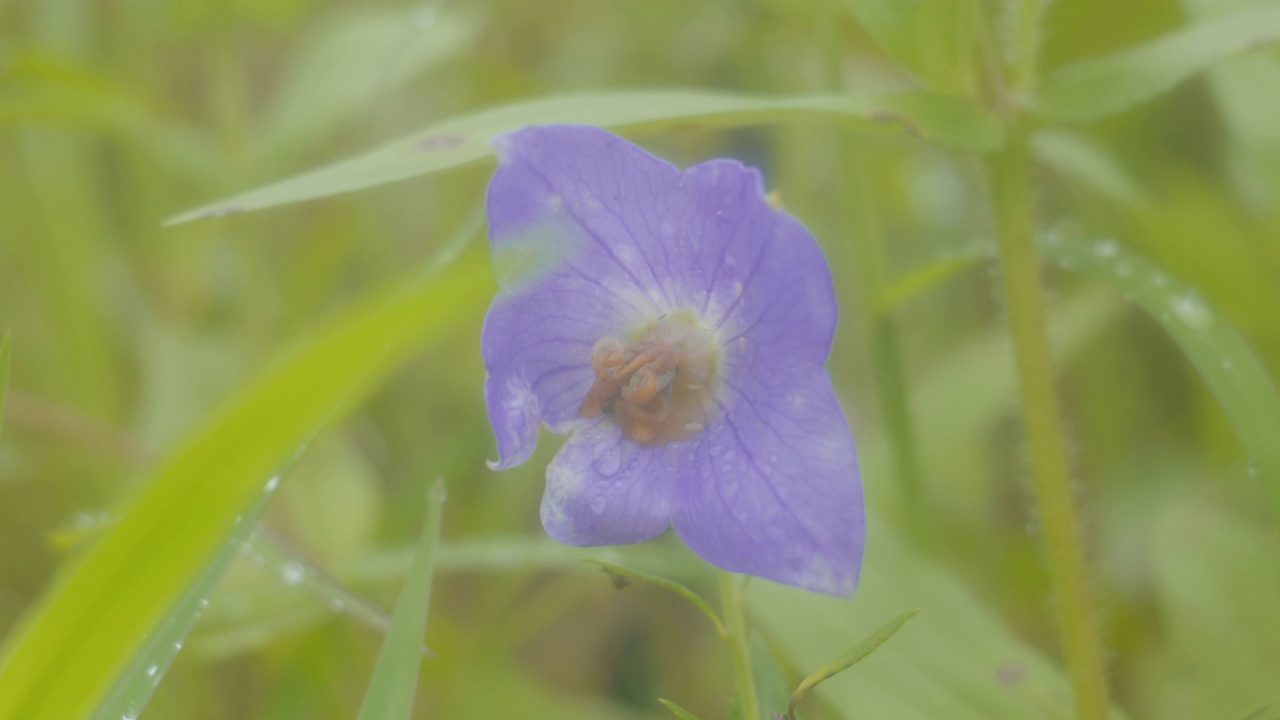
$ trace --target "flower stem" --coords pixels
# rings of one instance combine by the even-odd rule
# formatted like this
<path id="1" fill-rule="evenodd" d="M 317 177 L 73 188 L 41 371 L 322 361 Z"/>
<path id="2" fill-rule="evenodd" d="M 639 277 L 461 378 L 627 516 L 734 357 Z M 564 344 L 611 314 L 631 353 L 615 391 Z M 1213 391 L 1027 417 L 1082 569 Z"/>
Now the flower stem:
<path id="1" fill-rule="evenodd" d="M 745 595 L 742 587 L 731 573 L 721 569 L 718 573 L 722 607 L 727 634 L 725 638 L 729 646 L 743 720 L 761 720 L 753 673 L 748 639 L 745 624 Z"/>
<path id="2" fill-rule="evenodd" d="M 1103 660 L 1094 616 L 1084 553 L 1071 490 L 1069 470 L 1045 324 L 1041 278 L 1034 245 L 1035 224 L 1026 129 L 1015 119 L 1011 124 L 1007 148 L 990 162 L 990 176 L 999 240 L 1004 292 L 1015 356 L 1024 425 L 1028 437 L 1036 507 L 1053 588 L 1056 618 L 1074 694 L 1076 717 L 1082 720 L 1096 720 L 1108 717 L 1108 703 Z"/>

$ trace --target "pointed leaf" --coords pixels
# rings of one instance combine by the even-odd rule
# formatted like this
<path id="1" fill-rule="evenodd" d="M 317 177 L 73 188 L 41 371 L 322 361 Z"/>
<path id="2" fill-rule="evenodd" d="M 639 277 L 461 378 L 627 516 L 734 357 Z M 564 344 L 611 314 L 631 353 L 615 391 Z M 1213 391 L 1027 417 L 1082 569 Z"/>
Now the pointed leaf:
<path id="1" fill-rule="evenodd" d="M 723 126 L 757 124 L 795 117 L 824 116 L 894 124 L 911 134 L 958 149 L 979 152 L 993 150 L 1002 143 L 1002 127 L 991 115 L 963 98 L 930 94 L 906 94 L 879 96 L 825 95 L 779 98 L 767 98 L 688 90 L 614 92 L 545 98 L 509 104 L 439 122 L 373 151 L 216 203 L 185 212 L 169 220 L 170 224 L 275 206 L 349 192 L 456 167 L 490 157 L 494 151 L 488 142 L 495 136 L 530 124 L 581 123 L 620 129 L 655 128 L 696 121 Z"/>
<path id="2" fill-rule="evenodd" d="M 676 703 L 659 697 L 658 702 L 661 704 L 680 720 L 700 720 L 696 716 Z"/>
<path id="3" fill-rule="evenodd" d="M 429 492 L 426 521 L 412 566 L 398 600 L 390 631 L 385 640 L 359 716 L 360 720 L 407 720 L 412 717 L 416 692 L 434 568 L 434 557 L 439 538 L 442 510 L 446 495 L 444 481 L 437 479 Z"/>
<path id="4" fill-rule="evenodd" d="M 1280 7 L 1271 6 L 1248 9 L 1186 27 L 1132 49 L 1100 58 L 1077 62 L 1056 70 L 1046 78 L 1032 100 L 1033 109 L 1051 120 L 1071 122 L 1093 120 L 1122 111 L 1168 90 L 1225 57 L 1280 39 Z"/>
<path id="5" fill-rule="evenodd" d="M 887 622 L 840 657 L 813 672 L 800 683 L 792 694 L 785 716 L 787 720 L 794 720 L 795 708 L 804 698 L 811 688 L 853 666 L 873 652 L 896 633 L 905 622 L 920 612 L 919 607 L 905 612 Z"/>
<path id="6" fill-rule="evenodd" d="M 1276 516 L 1280 520 L 1280 441 L 1280 397 L 1273 381 L 1244 338 L 1190 287 L 1165 273 L 1151 263 L 1129 253 L 1117 242 L 1110 240 L 1086 243 L 1052 235 L 1041 245 L 1044 257 L 1066 268 L 1110 285 L 1150 313 L 1181 348 L 1198 371 L 1223 408 L 1256 466 L 1256 473 L 1269 493 Z"/>
<path id="7" fill-rule="evenodd" d="M 445 336 L 465 322 L 475 322 L 490 292 L 487 265 L 479 255 L 465 257 L 438 278 L 421 274 L 330 323 L 307 343 L 286 354 L 188 440 L 147 482 L 144 492 L 103 539 L 57 581 L 7 639 L 0 658 L 0 719 L 44 720 L 83 717 L 99 704 L 140 648 L 223 547 L 238 517 L 250 509 L 270 476 L 302 446 L 366 394 L 418 344 Z"/>

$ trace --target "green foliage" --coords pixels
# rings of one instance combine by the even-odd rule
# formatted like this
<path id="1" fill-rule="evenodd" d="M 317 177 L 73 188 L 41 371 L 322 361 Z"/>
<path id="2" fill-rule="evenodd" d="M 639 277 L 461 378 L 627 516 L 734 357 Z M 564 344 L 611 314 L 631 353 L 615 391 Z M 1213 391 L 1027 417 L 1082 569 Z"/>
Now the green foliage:
<path id="1" fill-rule="evenodd" d="M 441 278 L 421 274 L 331 323 L 251 384 L 155 474 L 144 493 L 92 551 L 62 579 L 37 612 L 6 643 L 0 687 L 0 717 L 49 718 L 79 717 L 97 705 L 148 635 L 157 631 L 178 601 L 224 545 L 229 534 L 263 494 L 271 492 L 279 482 L 278 468 L 392 369 L 418 343 L 445 337 L 465 316 L 458 308 L 474 305 L 484 294 L 484 285 L 476 281 L 485 267 L 473 256 Z M 200 498 L 200 513 L 191 516 L 183 511 L 194 496 Z"/>
<path id="2" fill-rule="evenodd" d="M 524 467 L 494 475 L 478 336 L 494 270 L 465 248 L 481 236 L 491 136 L 537 121 L 595 123 L 623 130 L 681 165 L 728 155 L 759 166 L 788 209 L 816 232 L 830 261 L 843 312 L 829 368 L 858 440 L 871 531 L 859 593 L 846 602 L 753 580 L 748 587 L 749 667 L 764 714 L 784 711 L 791 687 L 907 606 L 925 611 L 858 665 L 813 689 L 800 712 L 818 717 L 986 720 L 1071 717 L 1071 664 L 1062 658 L 1038 522 L 1027 496 L 1017 366 L 1001 322 L 1012 310 L 994 293 L 991 193 L 975 156 L 1027 152 L 1023 231 L 1059 228 L 1036 247 L 1048 289 L 1044 315 L 1099 621 L 1115 718 L 1264 720 L 1277 717 L 1280 469 L 1280 323 L 1280 61 L 1275 0 L 1155 0 L 1145 3 L 939 0 L 724 3 L 364 3 L 336 0 L 320 8 L 293 0 L 100 3 L 22 0 L 0 7 L 5 36 L 0 104 L 0 325 L 19 339 L 0 353 L 0 717 L 225 719 L 356 718 L 371 672 L 370 702 L 396 703 L 399 717 L 604 719 L 731 716 L 732 659 L 694 604 L 709 591 L 707 567 L 671 537 L 621 549 L 558 546 L 538 528 L 537 504 L 554 438 Z M 886 418 L 913 418 L 922 489 L 915 500 L 898 491 Z M 212 197 L 231 198 L 175 217 L 175 221 L 342 195 L 327 202 L 161 229 L 163 217 Z M 424 477 L 450 478 L 449 511 L 424 530 Z M 398 623 L 422 622 L 430 579 L 431 656 L 420 662 L 422 627 L 387 633 L 396 596 Z M 884 337 L 897 337 L 898 398 L 883 392 Z M 638 583 L 619 593 L 583 560 L 684 593 Z M 936 542 L 916 548 L 906 529 L 923 524 Z M 872 291 L 857 293 L 870 261 L 878 265 Z M 428 566 L 419 545 L 442 534 Z"/>
<path id="3" fill-rule="evenodd" d="M 440 122 L 370 152 L 230 199 L 180 214 L 170 220 L 171 224 L 253 210 L 344 193 L 451 168 L 487 158 L 494 152 L 489 142 L 496 135 L 532 124 L 571 122 L 623 129 L 656 128 L 695 121 L 722 126 L 758 124 L 792 116 L 848 117 L 898 126 L 911 134 L 969 151 L 988 151 L 1000 145 L 1001 131 L 995 120 L 971 103 L 947 96 L 912 94 L 877 97 L 852 95 L 762 98 L 707 92 L 675 90 L 590 94 L 523 101 Z"/>
<path id="4" fill-rule="evenodd" d="M 1256 468 L 1250 473 L 1258 476 L 1267 488 L 1277 520 L 1280 520 L 1280 444 L 1274 441 L 1280 434 L 1280 398 L 1271 379 L 1245 340 L 1196 291 L 1140 258 L 1133 256 L 1113 240 L 1101 240 L 1091 244 L 1051 236 L 1045 244 L 1045 256 L 1066 267 L 1111 285 L 1145 309 L 1181 347 L 1222 405 L 1253 460 Z"/>
<path id="5" fill-rule="evenodd" d="M 905 622 L 918 613 L 920 609 L 914 609 L 903 613 L 887 622 L 838 658 L 822 666 L 808 676 L 797 686 L 790 699 L 784 716 L 786 720 L 794 720 L 796 707 L 814 686 L 850 668 L 868 656 L 897 632 Z"/>
<path id="6" fill-rule="evenodd" d="M 446 496 L 444 481 L 437 479 L 430 488 L 426 521 L 415 557 L 401 593 L 392 622 L 360 712 L 360 720 L 393 720 L 412 717 L 422 653 L 422 639 L 426 628 L 430 593 L 434 571 L 434 557 L 439 538 L 443 507 Z"/>
<path id="7" fill-rule="evenodd" d="M 1047 77 L 1037 91 L 1033 103 L 1037 112 L 1052 120 L 1065 121 L 1089 121 L 1122 111 L 1166 91 L 1223 58 L 1280 38 L 1280 8 L 1259 6 L 1193 25 L 1135 48 L 1102 58 L 1088 60 L 1057 69 Z"/>

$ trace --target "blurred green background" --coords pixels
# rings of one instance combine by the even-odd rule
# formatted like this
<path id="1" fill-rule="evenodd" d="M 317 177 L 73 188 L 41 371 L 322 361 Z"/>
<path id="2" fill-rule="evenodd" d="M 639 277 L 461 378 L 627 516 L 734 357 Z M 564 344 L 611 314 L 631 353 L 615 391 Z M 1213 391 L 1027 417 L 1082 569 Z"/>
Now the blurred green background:
<path id="1" fill-rule="evenodd" d="M 837 88 L 872 94 L 924 89 L 981 97 L 982 64 L 1001 62 L 987 47 L 958 62 L 895 52 L 853 1 L 627 2 L 576 0 L 426 3 L 280 0 L 8 0 L 0 5 L 0 327 L 12 330 L 12 369 L 0 436 L 0 638 L 13 631 L 58 575 L 111 525 L 157 467 L 227 399 L 352 303 L 396 285 L 461 242 L 484 245 L 478 222 L 490 162 L 335 198 L 163 228 L 174 213 L 368 149 L 434 121 L 519 98 L 622 88 L 685 87 L 796 96 Z M 1035 198 L 1043 227 L 1090 244 L 1082 259 L 1047 252 L 1048 312 L 1114 701 L 1133 718 L 1236 720 L 1280 712 L 1280 541 L 1260 473 L 1228 416 L 1165 326 L 1178 320 L 1236 329 L 1274 378 L 1280 353 L 1280 52 L 1270 46 L 1224 60 L 1165 94 L 1099 120 L 1046 128 L 1033 137 Z M 843 604 L 754 582 L 750 592 L 774 675 L 792 682 L 896 613 L 918 605 L 925 611 L 870 660 L 825 685 L 805 717 L 1065 718 L 1067 700 L 1026 476 L 1026 460 L 997 285 L 989 204 L 979 160 L 879 126 L 838 127 L 815 117 L 730 128 L 689 120 L 631 135 L 679 164 L 728 155 L 762 167 L 787 208 L 814 230 L 832 263 L 844 313 L 829 366 L 862 449 L 873 545 L 859 598 Z M 673 698 L 703 718 L 725 717 L 732 686 L 727 654 L 702 616 L 676 596 L 637 582 L 623 590 L 544 538 L 537 518 L 543 470 L 559 442 L 547 435 L 533 463 L 499 474 L 484 468 L 496 451 L 483 408 L 479 333 L 490 285 L 477 278 L 476 291 L 439 309 L 459 320 L 400 366 L 355 411 L 307 446 L 266 514 L 267 543 L 235 559 L 143 718 L 351 718 L 357 713 L 382 640 L 382 616 L 336 589 L 341 583 L 383 609 L 392 608 L 435 476 L 449 487 L 416 716 L 426 718 L 666 718 L 655 698 Z M 1140 45 L 1176 29 L 1261 2 L 1056 0 L 1041 20 L 1043 71 Z M 882 311 L 895 328 L 923 476 L 923 504 L 908 509 L 897 486 L 871 361 L 872 321 Z M 662 541 L 606 554 L 710 590 L 709 577 L 676 542 Z M 867 307 L 853 235 L 870 227 L 883 247 L 887 309 Z M 1182 301 L 1152 315 L 1129 299 L 1166 282 Z M 972 3 L 986 45 L 1001 34 L 1002 2 Z M 1270 383 L 1237 389 L 1274 415 Z M 914 524 L 935 540 L 922 549 L 901 538 Z M 849 225 L 851 176 L 866 188 Z M 1092 256 L 1104 270 L 1073 273 Z M 202 513 L 200 494 L 182 512 Z"/>

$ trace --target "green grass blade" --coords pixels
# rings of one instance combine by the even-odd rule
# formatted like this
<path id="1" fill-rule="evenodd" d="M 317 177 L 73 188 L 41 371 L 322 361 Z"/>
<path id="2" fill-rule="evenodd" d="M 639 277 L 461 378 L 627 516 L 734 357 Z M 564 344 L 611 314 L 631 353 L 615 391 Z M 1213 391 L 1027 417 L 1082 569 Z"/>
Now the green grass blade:
<path id="1" fill-rule="evenodd" d="M 659 697 L 658 702 L 680 720 L 699 720 L 699 718 L 681 706 L 671 701 Z"/>
<path id="2" fill-rule="evenodd" d="M 75 566 L 66 571 L 8 639 L 0 657 L 0 719 L 65 720 L 84 717 L 97 707 L 144 643 L 226 543 L 238 517 L 249 510 L 274 472 L 323 428 L 343 415 L 417 346 L 445 336 L 465 323 L 476 322 L 491 289 L 487 264 L 479 253 L 465 256 L 436 279 L 424 273 L 336 319 L 261 375 L 159 467 L 142 494 L 117 524 Z"/>
<path id="3" fill-rule="evenodd" d="M 11 352 L 10 348 L 11 340 L 11 331 L 6 329 L 0 342 L 0 429 L 3 429 L 4 409 L 9 381 L 11 362 Z"/>
<path id="4" fill-rule="evenodd" d="M 1100 58 L 1082 61 L 1056 70 L 1045 79 L 1032 101 L 1035 111 L 1050 119 L 1060 121 L 1089 121 L 1122 111 L 1168 90 L 1225 57 L 1248 50 L 1264 43 L 1280 40 L 1280 6 L 1252 8 L 1186 27 L 1134 48 Z"/>
<path id="5" fill-rule="evenodd" d="M 834 95 L 770 98 L 688 90 L 632 91 L 562 96 L 513 103 L 439 122 L 370 152 L 222 201 L 184 212 L 169 220 L 170 224 L 270 207 L 354 191 L 468 164 L 492 156 L 490 141 L 494 136 L 532 124 L 577 123 L 621 129 L 655 128 L 694 121 L 724 126 L 756 124 L 795 117 L 822 116 L 898 124 L 907 133 L 957 149 L 980 152 L 995 149 L 1002 143 L 1002 129 L 997 120 L 976 105 L 957 97 L 920 93 L 878 96 Z"/>
<path id="6" fill-rule="evenodd" d="M 623 567 L 615 564 L 594 559 L 587 558 L 582 561 L 597 566 L 614 576 L 615 584 L 621 587 L 626 583 L 619 580 L 632 578 L 662 587 L 675 593 L 689 601 L 708 617 L 715 627 L 719 635 L 723 638 L 729 635 L 721 618 L 708 601 L 698 594 L 684 585 L 660 576 Z"/>
<path id="7" fill-rule="evenodd" d="M 791 697 L 785 716 L 786 720 L 794 720 L 795 708 L 813 687 L 853 666 L 868 656 L 895 634 L 905 622 L 920 612 L 919 607 L 905 612 L 887 622 L 848 651 L 835 660 L 817 669 L 803 680 L 796 688 Z"/>
<path id="8" fill-rule="evenodd" d="M 249 541 L 269 503 L 272 493 L 264 491 L 215 556 L 201 571 L 196 580 L 167 615 L 158 629 L 152 633 L 121 675 L 115 679 L 113 688 L 94 714 L 92 720 L 119 720 L 123 718 L 136 718 L 148 702 L 166 672 L 182 648 L 224 573 L 241 551 L 242 544 Z"/>
<path id="9" fill-rule="evenodd" d="M 1189 286 L 1171 277 L 1146 260 L 1129 254 L 1116 241 L 1104 240 L 1093 243 L 1074 241 L 1054 235 L 1041 245 L 1046 258 L 1064 267 L 1112 286 L 1150 313 L 1177 343 L 1201 375 L 1234 426 L 1272 500 L 1276 516 L 1280 518 L 1280 413 L 1280 397 L 1272 380 L 1243 337 Z"/>
<path id="10" fill-rule="evenodd" d="M 360 720 L 394 720 L 411 718 L 416 693 L 434 566 L 435 551 L 438 544 L 442 511 L 446 495 L 444 481 L 437 479 L 430 490 L 426 521 L 412 567 L 400 595 L 392 621 L 391 629 L 384 643 L 359 716 Z"/>

